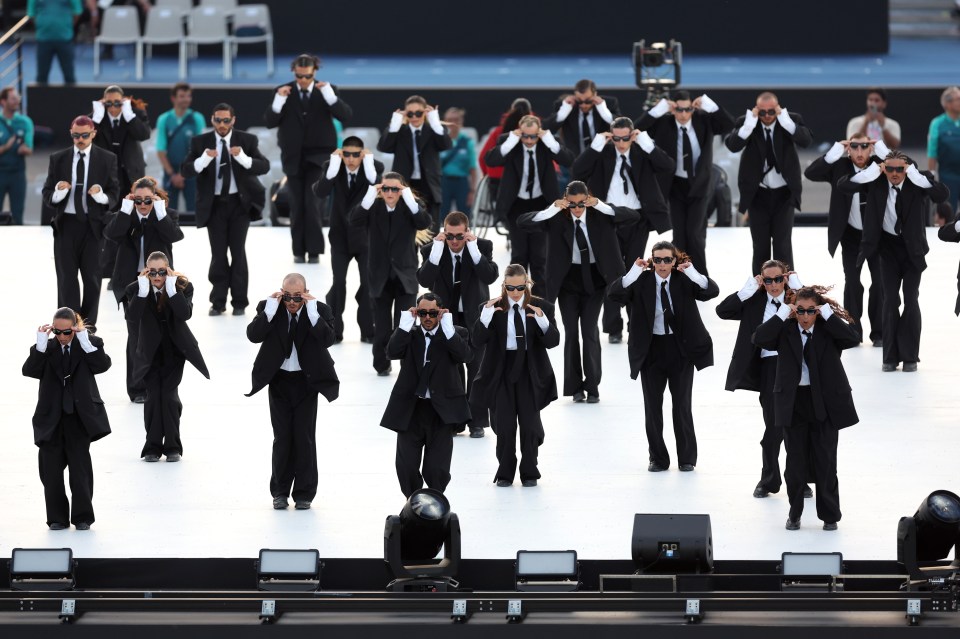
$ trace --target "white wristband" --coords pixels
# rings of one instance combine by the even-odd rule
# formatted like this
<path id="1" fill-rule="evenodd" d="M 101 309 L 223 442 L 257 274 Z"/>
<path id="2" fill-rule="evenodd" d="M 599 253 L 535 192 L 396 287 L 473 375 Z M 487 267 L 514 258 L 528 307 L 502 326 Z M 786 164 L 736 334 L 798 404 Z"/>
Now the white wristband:
<path id="1" fill-rule="evenodd" d="M 121 202 L 120 212 L 126 214 L 131 214 L 134 208 L 134 204 L 132 200 L 124 198 Z"/>

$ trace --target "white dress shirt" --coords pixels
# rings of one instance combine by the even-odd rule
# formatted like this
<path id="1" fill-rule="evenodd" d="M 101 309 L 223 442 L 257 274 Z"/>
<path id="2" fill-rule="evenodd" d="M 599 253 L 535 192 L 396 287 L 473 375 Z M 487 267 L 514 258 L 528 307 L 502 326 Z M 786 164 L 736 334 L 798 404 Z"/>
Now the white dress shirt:
<path id="1" fill-rule="evenodd" d="M 670 289 L 670 280 L 672 276 L 672 272 L 665 280 L 655 273 L 655 312 L 653 330 L 653 335 L 665 335 L 672 334 L 673 330 L 666 323 L 664 317 L 664 310 L 662 304 L 661 292 L 663 284 L 666 283 L 666 289 L 671 308 L 675 308 Z"/>
<path id="2" fill-rule="evenodd" d="M 684 125 L 677 123 L 677 144 L 676 167 L 675 176 L 690 179 L 683 167 L 683 130 L 686 129 L 690 142 L 692 158 L 692 165 L 695 171 L 701 152 L 701 147 L 691 121 Z"/>
<path id="3" fill-rule="evenodd" d="M 423 125 L 416 127 L 408 124 L 412 140 L 413 167 L 410 178 L 412 180 L 417 180 L 421 179 L 421 172 L 417 142 L 417 138 L 416 133 L 423 130 Z"/>
<path id="4" fill-rule="evenodd" d="M 537 146 L 530 148 L 522 146 L 522 173 L 517 198 L 526 200 L 538 198 L 542 196 L 542 190 L 540 184 L 540 178 L 536 156 L 536 150 Z M 532 193 L 527 191 L 526 185 L 528 185 L 530 158 L 533 157 L 534 171 L 533 187 Z"/>
<path id="5" fill-rule="evenodd" d="M 893 235 L 897 235 L 896 228 L 897 216 L 895 206 L 897 199 L 897 190 L 902 189 L 903 183 L 896 187 L 888 183 L 887 197 L 882 226 L 884 232 Z M 902 191 L 900 195 L 902 196 Z"/>
<path id="6" fill-rule="evenodd" d="M 51 199 L 55 205 L 66 198 L 64 213 L 71 214 L 76 214 L 73 194 L 78 182 L 77 167 L 80 151 L 75 145 L 71 173 L 71 184 L 70 188 L 54 190 Z M 84 175 L 79 177 L 85 194 L 83 198 L 83 204 L 87 213 L 86 193 L 95 185 L 87 185 L 91 161 L 92 145 L 82 151 L 84 155 Z M 98 204 L 105 205 L 109 202 L 108 198 L 102 189 L 96 195 L 91 196 Z"/>
<path id="7" fill-rule="evenodd" d="M 584 210 L 583 214 L 578 218 L 571 214 L 571 223 L 574 229 L 572 248 L 572 264 L 581 265 L 581 252 L 576 241 L 576 235 L 577 221 L 581 222 L 580 226 L 586 239 L 587 243 L 589 258 L 589 263 L 595 263 L 596 259 L 589 237 L 589 232 L 587 226 L 587 217 L 588 211 Z"/>
<path id="8" fill-rule="evenodd" d="M 799 386 L 810 386 L 810 373 L 805 358 L 801 357 L 801 376 Z M 801 352 L 809 339 L 811 339 L 815 324 L 810 326 L 808 329 L 803 329 L 798 322 L 797 326 L 801 333 Z M 804 331 L 809 332 L 809 336 L 805 335 Z"/>
<path id="9" fill-rule="evenodd" d="M 615 153 L 616 161 L 611 181 L 608 188 L 607 201 L 614 206 L 622 206 L 637 210 L 641 210 L 641 204 L 633 183 L 629 176 L 632 165 L 629 158 L 629 153 L 624 154 L 619 152 Z M 625 157 L 628 175 L 628 179 L 624 181 L 620 171 L 620 167 Z M 625 195 L 623 186 L 625 181 L 628 189 Z"/>
<path id="10" fill-rule="evenodd" d="M 299 323 L 299 316 L 306 308 L 308 319 L 312 327 L 315 326 L 320 317 L 317 307 L 317 300 L 306 300 L 306 302 L 294 316 Z M 290 372 L 302 371 L 299 361 L 296 345 L 294 344 L 290 357 L 285 359 L 281 366 L 281 370 Z M 280 300 L 274 297 L 268 297 L 265 301 L 264 313 L 270 323 L 273 319 L 280 306 Z M 291 313 L 284 308 L 286 323 L 286 330 L 289 331 Z"/>
<path id="11" fill-rule="evenodd" d="M 783 187 L 787 185 L 786 181 L 780 171 L 774 168 L 769 169 L 765 159 L 763 169 L 766 172 L 761 182 L 761 186 L 770 189 L 774 189 Z M 771 139 L 775 140 L 775 125 L 762 125 L 763 130 L 762 134 L 764 139 L 763 143 L 765 149 L 767 132 L 770 131 Z M 783 159 L 777 156 L 778 164 L 782 163 Z"/>
<path id="12" fill-rule="evenodd" d="M 517 350 L 517 343 L 516 332 L 513 320 L 514 307 L 520 306 L 520 304 L 508 298 L 508 308 L 504 311 L 507 315 L 506 320 L 506 341 L 505 346 L 506 350 Z M 481 312 L 480 320 L 485 327 L 489 327 L 490 322 L 497 311 L 497 306 L 484 306 Z M 541 315 L 534 314 L 534 318 L 544 335 L 549 328 L 549 320 L 545 314 Z M 521 306 L 519 312 L 526 328 L 526 315 L 525 310 Z"/>
<path id="13" fill-rule="evenodd" d="M 768 294 L 766 295 L 767 301 L 764 311 L 762 322 L 765 322 L 773 317 L 777 312 L 785 303 L 785 293 L 782 293 L 775 298 Z M 760 356 L 762 358 L 777 356 L 778 352 L 774 350 L 761 349 Z M 779 304 L 774 304 L 775 300 Z"/>

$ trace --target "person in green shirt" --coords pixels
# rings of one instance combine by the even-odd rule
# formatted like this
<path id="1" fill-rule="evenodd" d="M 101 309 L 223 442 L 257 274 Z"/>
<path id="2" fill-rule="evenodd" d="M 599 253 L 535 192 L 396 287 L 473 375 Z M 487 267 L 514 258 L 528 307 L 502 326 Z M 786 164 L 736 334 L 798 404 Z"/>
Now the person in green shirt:
<path id="1" fill-rule="evenodd" d="M 9 86 L 0 90 L 0 148 L 0 206 L 5 198 L 9 194 L 13 224 L 22 226 L 27 183 L 25 157 L 32 153 L 34 142 L 34 125 L 30 118 L 18 112 L 21 104 L 21 98 L 15 87 Z"/>
<path id="2" fill-rule="evenodd" d="M 944 90 L 941 96 L 941 104 L 945 112 L 932 120 L 929 127 L 927 152 L 929 170 L 935 172 L 941 183 L 947 186 L 950 192 L 949 201 L 955 211 L 960 200 L 960 87 L 952 86 Z"/>
<path id="3" fill-rule="evenodd" d="M 169 92 L 173 109 L 163 113 L 158 117 L 157 126 L 156 152 L 164 170 L 163 188 L 167 191 L 171 207 L 180 210 L 194 212 L 196 199 L 196 178 L 186 178 L 180 174 L 180 166 L 189 153 L 192 138 L 202 132 L 206 125 L 204 117 L 191 109 L 192 99 L 192 89 L 188 83 L 176 83 Z M 180 209 L 178 205 L 181 191 L 184 197 L 184 208 Z"/>
<path id="4" fill-rule="evenodd" d="M 81 0 L 28 0 L 27 13 L 34 21 L 36 29 L 37 53 L 37 84 L 47 84 L 53 57 L 57 56 L 64 78 L 65 84 L 71 85 L 76 83 L 74 67 L 74 24 L 82 12 Z"/>
<path id="5" fill-rule="evenodd" d="M 451 148 L 440 152 L 442 197 L 441 214 L 445 215 L 453 210 L 460 210 L 470 217 L 477 182 L 478 170 L 476 147 L 473 139 L 462 132 L 465 114 L 465 109 L 451 106 L 444 114 L 444 120 L 448 127 L 449 136 L 453 143 Z"/>

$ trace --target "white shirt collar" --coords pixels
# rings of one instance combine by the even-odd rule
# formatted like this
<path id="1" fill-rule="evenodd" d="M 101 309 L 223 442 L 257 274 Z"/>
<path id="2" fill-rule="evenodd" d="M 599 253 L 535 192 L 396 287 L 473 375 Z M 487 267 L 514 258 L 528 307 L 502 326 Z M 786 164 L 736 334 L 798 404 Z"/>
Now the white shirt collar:
<path id="1" fill-rule="evenodd" d="M 408 123 L 409 128 L 413 131 L 417 131 L 422 130 L 424 125 L 422 123 L 421 125 L 416 127 Z"/>
<path id="2" fill-rule="evenodd" d="M 781 303 L 781 305 L 784 301 L 785 295 L 785 291 L 778 296 L 776 297 L 771 296 L 768 292 L 767 295 L 768 299 L 768 303 L 769 303 L 773 301 L 777 301 Z"/>
<path id="3" fill-rule="evenodd" d="M 432 330 L 428 330 L 424 329 L 422 325 L 420 326 L 421 330 L 425 335 L 429 334 L 432 338 L 436 334 L 439 327 L 439 322 Z"/>
<path id="4" fill-rule="evenodd" d="M 79 153 L 84 153 L 85 157 L 89 157 L 92 146 L 92 145 L 82 150 L 81 151 L 78 147 L 74 146 L 74 155 L 75 159 L 76 157 Z"/>
<path id="5" fill-rule="evenodd" d="M 797 326 L 802 335 L 803 331 L 807 331 L 812 334 L 813 330 L 814 332 L 815 323 L 812 325 L 807 329 L 802 328 L 798 321 Z"/>
<path id="6" fill-rule="evenodd" d="M 228 148 L 230 147 L 230 142 L 232 137 L 233 129 L 225 136 L 221 137 L 220 134 L 215 132 L 217 140 L 218 145 L 222 141 L 226 141 Z"/>
<path id="7" fill-rule="evenodd" d="M 662 285 L 663 282 L 669 282 L 672 275 L 672 271 L 665 279 L 660 277 L 660 275 L 654 271 L 655 279 L 656 277 L 656 282 L 658 286 Z"/>

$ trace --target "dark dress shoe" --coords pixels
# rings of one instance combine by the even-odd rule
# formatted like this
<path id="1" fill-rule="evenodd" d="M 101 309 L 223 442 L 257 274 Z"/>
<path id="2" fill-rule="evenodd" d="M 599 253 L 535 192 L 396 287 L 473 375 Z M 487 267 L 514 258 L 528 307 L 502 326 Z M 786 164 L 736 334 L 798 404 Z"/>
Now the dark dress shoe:
<path id="1" fill-rule="evenodd" d="M 881 348 L 883 347 L 883 343 L 882 339 L 875 339 L 877 340 L 873 340 L 873 347 L 877 348 Z"/>
<path id="2" fill-rule="evenodd" d="M 48 528 L 51 530 L 64 530 L 68 528 L 68 524 L 58 522 L 48 523 Z"/>
<path id="3" fill-rule="evenodd" d="M 580 391 L 574 394 L 572 398 L 574 403 L 582 403 L 586 400 L 586 396 L 584 392 Z"/>
<path id="4" fill-rule="evenodd" d="M 512 482 L 508 480 L 504 479 L 497 479 L 495 484 L 499 487 L 508 487 L 512 485 Z"/>
<path id="5" fill-rule="evenodd" d="M 86 522 L 79 522 L 81 523 L 76 523 L 75 526 L 76 530 L 81 531 L 85 531 L 90 529 L 91 525 L 90 523 Z"/>
<path id="6" fill-rule="evenodd" d="M 786 530 L 796 531 L 800 529 L 800 519 L 794 520 L 788 518 L 785 525 Z"/>
<path id="7" fill-rule="evenodd" d="M 336 337 L 335 335 L 334 343 L 338 343 L 336 344 L 342 343 L 344 338 L 343 337 L 342 335 L 337 335 Z"/>
<path id="8" fill-rule="evenodd" d="M 177 453 L 166 454 L 166 461 L 169 463 L 173 463 L 181 461 L 181 454 Z"/>
<path id="9" fill-rule="evenodd" d="M 377 375 L 383 377 L 388 376 L 391 374 L 392 370 L 392 366 L 388 366 L 387 368 L 379 371 L 377 371 Z"/>
<path id="10" fill-rule="evenodd" d="M 587 398 L 586 402 L 589 404 L 594 404 L 599 403 L 599 396 L 595 395 L 588 395 Z"/>
<path id="11" fill-rule="evenodd" d="M 361 343 L 373 344 L 373 337 L 371 336 L 364 336 L 362 335 L 360 339 Z"/>
<path id="12" fill-rule="evenodd" d="M 813 498 L 814 494 L 812 488 L 808 485 L 803 488 L 805 489 L 804 490 L 803 495 L 805 499 L 809 498 Z"/>
<path id="13" fill-rule="evenodd" d="M 273 508 L 276 510 L 286 509 L 288 506 L 288 501 L 286 497 L 273 497 Z"/>
<path id="14" fill-rule="evenodd" d="M 609 344 L 618 344 L 622 343 L 622 334 L 620 333 L 614 334 L 610 333 L 608 337 Z"/>
<path id="15" fill-rule="evenodd" d="M 691 472 L 695 470 L 695 466 L 692 464 L 680 464 L 678 469 L 682 472 Z"/>
<path id="16" fill-rule="evenodd" d="M 834 531 L 838 529 L 838 524 L 835 522 L 825 522 L 823 525 L 823 530 L 828 531 Z"/>
<path id="17" fill-rule="evenodd" d="M 469 435 L 470 438 L 482 438 L 485 436 L 483 427 L 470 426 L 469 429 L 470 432 Z"/>
<path id="18" fill-rule="evenodd" d="M 233 317 L 234 316 L 241 316 L 245 314 L 245 308 L 234 308 L 232 312 Z"/>
<path id="19" fill-rule="evenodd" d="M 523 479 L 521 482 L 523 487 L 533 487 L 537 486 L 537 479 Z"/>
<path id="20" fill-rule="evenodd" d="M 306 510 L 311 508 L 311 502 L 307 501 L 295 501 L 295 510 Z"/>
<path id="21" fill-rule="evenodd" d="M 770 492 L 764 489 L 760 486 L 757 486 L 753 493 L 753 498 L 765 498 L 769 496 Z"/>
<path id="22" fill-rule="evenodd" d="M 294 263 L 297 264 L 301 264 L 306 262 L 305 257 L 301 255 L 295 255 L 293 259 Z"/>
<path id="23" fill-rule="evenodd" d="M 661 466 L 655 462 L 650 461 L 648 467 L 648 472 L 662 472 L 668 469 Z"/>
<path id="24" fill-rule="evenodd" d="M 158 462 L 161 456 L 153 454 L 148 454 L 143 457 L 144 462 Z"/>
<path id="25" fill-rule="evenodd" d="M 211 307 L 208 313 L 209 316 L 219 316 L 225 313 L 225 309 L 221 308 Z"/>
<path id="26" fill-rule="evenodd" d="M 882 364 L 882 372 L 892 372 L 896 370 L 897 368 L 896 364 L 891 364 L 886 363 Z"/>
<path id="27" fill-rule="evenodd" d="M 135 395 L 131 401 L 136 404 L 144 404 L 146 400 L 146 395 Z"/>
<path id="28" fill-rule="evenodd" d="M 317 255 L 310 255 L 307 260 L 309 264 L 318 264 L 319 262 L 319 256 Z"/>
<path id="29" fill-rule="evenodd" d="M 902 367 L 902 372 L 917 372 L 917 362 L 905 362 Z"/>

